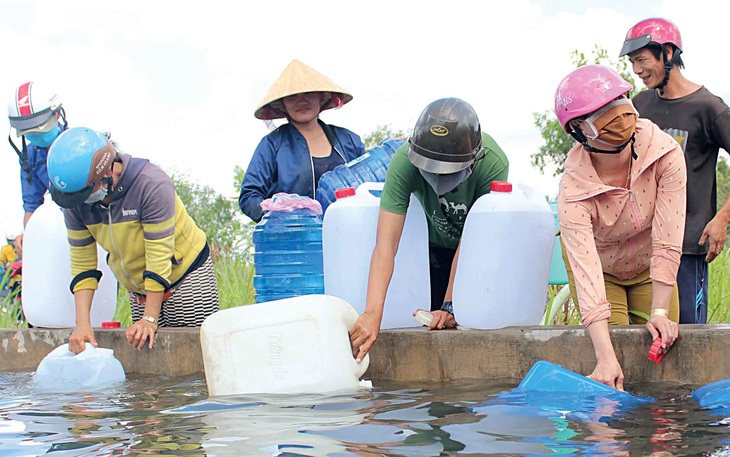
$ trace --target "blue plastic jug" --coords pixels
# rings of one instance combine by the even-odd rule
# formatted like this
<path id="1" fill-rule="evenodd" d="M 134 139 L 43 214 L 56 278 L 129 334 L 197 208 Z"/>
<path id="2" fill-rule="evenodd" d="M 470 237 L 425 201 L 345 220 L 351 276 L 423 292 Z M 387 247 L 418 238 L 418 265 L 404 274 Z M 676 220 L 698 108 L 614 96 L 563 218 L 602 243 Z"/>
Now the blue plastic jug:
<path id="1" fill-rule="evenodd" d="M 303 295 L 324 293 L 323 257 L 322 250 L 322 223 L 319 215 L 309 209 L 299 209 L 292 211 L 269 211 L 256 226 L 253 233 L 255 275 L 253 279 L 253 284 L 256 290 L 255 299 L 257 303 Z"/>
<path id="2" fill-rule="evenodd" d="M 655 401 L 650 397 L 637 397 L 627 392 L 618 390 L 552 363 L 545 361 L 537 361 L 521 381 L 516 390 L 526 392 L 548 392 L 555 393 L 562 392 L 590 396 L 610 395 L 617 400 L 641 403 Z"/>
<path id="3" fill-rule="evenodd" d="M 587 377 L 566 369 L 561 366 L 545 361 L 537 361 L 528 372 L 518 386 L 517 390 L 528 391 L 555 392 L 567 392 L 587 394 L 623 393 L 618 390 L 593 380 Z"/>
<path id="4" fill-rule="evenodd" d="M 724 379 L 706 385 L 696 390 L 692 393 L 692 397 L 697 401 L 699 405 L 705 408 L 713 410 L 713 415 L 728 415 L 730 412 L 730 379 Z"/>
<path id="5" fill-rule="evenodd" d="M 335 191 L 342 188 L 349 187 L 356 188 L 364 182 L 384 182 L 388 166 L 394 154 L 405 142 L 404 140 L 392 138 L 383 141 L 380 145 L 371 149 L 361 156 L 322 175 L 319 181 L 316 192 L 316 198 L 320 203 L 324 213 L 330 204 L 336 200 Z"/>

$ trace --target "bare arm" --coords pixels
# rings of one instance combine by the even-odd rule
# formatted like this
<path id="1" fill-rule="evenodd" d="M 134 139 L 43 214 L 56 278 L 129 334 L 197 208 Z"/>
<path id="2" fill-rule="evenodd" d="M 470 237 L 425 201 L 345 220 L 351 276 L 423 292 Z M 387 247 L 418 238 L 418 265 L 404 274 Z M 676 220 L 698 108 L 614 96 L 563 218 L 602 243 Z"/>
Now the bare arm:
<path id="1" fill-rule="evenodd" d="M 376 243 L 371 260 L 369 273 L 368 286 L 365 310 L 360 316 L 350 331 L 351 342 L 359 363 L 377 339 L 383 314 L 384 304 L 389 284 L 392 278 L 395 258 L 405 222 L 405 216 L 385 211 L 380 209 L 377 230 Z"/>
<path id="2" fill-rule="evenodd" d="M 97 346 L 90 320 L 90 314 L 94 292 L 91 288 L 75 291 L 74 295 L 76 312 L 76 327 L 69 339 L 69 350 L 76 354 L 85 351 L 85 342 L 87 341 Z"/>

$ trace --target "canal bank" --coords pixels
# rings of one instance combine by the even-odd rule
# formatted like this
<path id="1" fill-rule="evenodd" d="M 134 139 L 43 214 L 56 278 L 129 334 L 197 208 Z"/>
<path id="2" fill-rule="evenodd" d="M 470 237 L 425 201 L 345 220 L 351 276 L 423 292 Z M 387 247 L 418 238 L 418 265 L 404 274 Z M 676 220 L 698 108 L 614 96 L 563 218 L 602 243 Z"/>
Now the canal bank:
<path id="1" fill-rule="evenodd" d="M 384 330 L 371 352 L 370 366 L 364 378 L 403 381 L 444 381 L 465 379 L 492 380 L 504 378 L 520 379 L 537 360 L 546 360 L 583 374 L 589 374 L 595 366 L 595 358 L 590 339 L 583 327 L 514 327 L 496 330 L 451 330 L 430 332 L 424 329 Z M 712 325 L 684 325 L 680 327 L 680 339 L 660 363 L 656 364 L 646 359 L 651 344 L 650 336 L 643 326 L 619 326 L 611 328 L 611 337 L 628 382 L 673 382 L 691 384 L 704 384 L 730 377 L 730 359 L 727 355 L 730 344 L 730 324 Z M 127 343 L 123 329 L 95 330 L 99 346 L 112 348 L 127 372 L 176 376 L 204 373 L 198 328 L 186 329 L 160 329 L 154 349 L 136 351 Z M 34 370 L 46 354 L 68 340 L 72 329 L 0 329 L 0 340 L 3 356 L 0 360 L 0 371 L 17 370 Z"/>

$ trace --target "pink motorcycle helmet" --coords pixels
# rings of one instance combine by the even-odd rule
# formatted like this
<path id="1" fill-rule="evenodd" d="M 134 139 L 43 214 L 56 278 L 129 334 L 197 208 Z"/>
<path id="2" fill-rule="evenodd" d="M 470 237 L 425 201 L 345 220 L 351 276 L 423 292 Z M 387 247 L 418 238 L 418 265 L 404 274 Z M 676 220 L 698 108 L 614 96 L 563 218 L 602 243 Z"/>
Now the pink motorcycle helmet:
<path id="1" fill-rule="evenodd" d="M 681 51 L 683 48 L 681 36 L 679 30 L 675 24 L 668 20 L 661 18 L 649 18 L 639 22 L 628 31 L 619 57 L 627 55 L 648 45 L 653 42 L 660 45 L 664 45 L 670 43 Z"/>
<path id="2" fill-rule="evenodd" d="M 555 95 L 555 112 L 560 123 L 567 134 L 573 129 L 568 126 L 571 120 L 590 114 L 633 89 L 632 85 L 626 81 L 613 69 L 604 65 L 590 64 L 576 69 L 569 74 L 560 82 Z"/>

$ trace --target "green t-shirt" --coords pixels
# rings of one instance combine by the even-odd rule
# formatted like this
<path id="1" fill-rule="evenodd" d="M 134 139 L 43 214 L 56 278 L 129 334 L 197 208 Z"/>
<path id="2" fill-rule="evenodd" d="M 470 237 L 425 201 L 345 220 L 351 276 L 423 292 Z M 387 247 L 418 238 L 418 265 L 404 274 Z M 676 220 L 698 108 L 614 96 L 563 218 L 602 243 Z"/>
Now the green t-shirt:
<path id="1" fill-rule="evenodd" d="M 467 214 L 476 200 L 483 195 L 489 193 L 492 181 L 507 181 L 509 165 L 506 155 L 489 135 L 482 133 L 484 155 L 473 163 L 472 173 L 468 179 L 451 192 L 438 196 L 407 157 L 408 147 L 407 143 L 397 150 L 389 165 L 380 204 L 380 209 L 393 213 L 402 215 L 406 214 L 411 194 L 415 195 L 422 205 L 426 214 L 429 230 L 429 242 L 431 246 L 457 249 L 460 240 Z"/>

